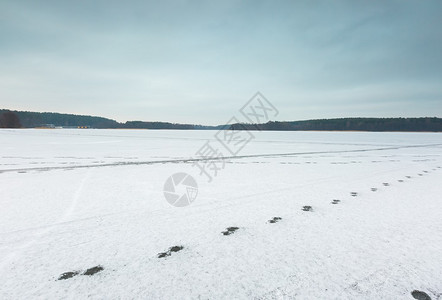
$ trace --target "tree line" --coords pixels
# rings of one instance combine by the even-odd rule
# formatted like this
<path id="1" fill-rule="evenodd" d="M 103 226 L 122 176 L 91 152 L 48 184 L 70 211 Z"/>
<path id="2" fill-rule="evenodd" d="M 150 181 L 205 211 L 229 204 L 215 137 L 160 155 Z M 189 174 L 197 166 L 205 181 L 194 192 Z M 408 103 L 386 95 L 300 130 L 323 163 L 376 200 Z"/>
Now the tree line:
<path id="1" fill-rule="evenodd" d="M 249 130 L 302 131 L 388 131 L 423 131 L 438 132 L 442 131 L 442 119 L 434 117 L 424 117 L 422 118 L 350 118 L 324 119 L 300 121 L 295 121 L 283 122 L 273 121 L 263 124 L 233 124 L 230 128 L 243 128 Z"/>
<path id="2" fill-rule="evenodd" d="M 241 130 L 298 131 L 307 131 L 311 130 L 326 131 L 421 131 L 442 132 L 442 118 L 431 117 L 417 118 L 345 118 L 279 122 L 281 121 L 272 121 L 262 124 L 239 124 L 212 126 L 163 122 L 130 121 L 123 123 L 118 122 L 114 120 L 101 117 L 69 114 L 51 113 L 43 112 L 45 113 L 22 111 L 13 111 L 0 109 L 0 128 L 29 128 L 42 127 L 50 125 L 57 127 L 85 127 L 102 129 L 106 128 L 113 129 L 119 128 L 124 129 L 166 129 L 189 130 L 216 130 L 229 128 L 235 130 Z"/>

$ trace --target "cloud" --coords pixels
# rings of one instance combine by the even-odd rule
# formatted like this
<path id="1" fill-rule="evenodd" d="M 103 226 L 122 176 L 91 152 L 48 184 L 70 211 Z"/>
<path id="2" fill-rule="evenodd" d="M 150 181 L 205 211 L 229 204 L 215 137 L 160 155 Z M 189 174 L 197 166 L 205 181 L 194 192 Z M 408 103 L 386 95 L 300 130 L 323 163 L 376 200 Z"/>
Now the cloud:
<path id="1" fill-rule="evenodd" d="M 364 115 L 389 116 L 399 114 L 440 115 L 442 64 L 442 21 L 439 17 L 442 5 L 439 1 L 416 2 L 412 1 L 321 1 L 314 4 L 310 1 L 142 1 L 123 3 L 119 1 L 11 1 L 0 3 L 0 61 L 1 65 L 0 102 L 2 107 L 32 110 L 74 112 L 103 115 L 120 120 L 133 119 L 219 124 L 231 117 L 251 95 L 260 90 L 279 107 L 281 119 L 325 118 L 345 114 L 353 116 Z"/>

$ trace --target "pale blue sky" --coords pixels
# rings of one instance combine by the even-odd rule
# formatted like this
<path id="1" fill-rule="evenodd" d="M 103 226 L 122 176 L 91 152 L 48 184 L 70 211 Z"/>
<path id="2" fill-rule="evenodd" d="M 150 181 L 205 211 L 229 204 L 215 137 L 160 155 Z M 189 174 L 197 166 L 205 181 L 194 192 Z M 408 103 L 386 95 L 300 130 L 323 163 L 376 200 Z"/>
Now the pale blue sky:
<path id="1" fill-rule="evenodd" d="M 278 120 L 293 120 L 317 118 L 354 117 L 442 116 L 442 1 L 234 1 L 40 1 L 0 0 L 0 108 L 99 115 L 122 121 L 130 120 L 163 121 L 211 124 L 225 123 L 257 91 L 261 91 L 279 110 Z"/>

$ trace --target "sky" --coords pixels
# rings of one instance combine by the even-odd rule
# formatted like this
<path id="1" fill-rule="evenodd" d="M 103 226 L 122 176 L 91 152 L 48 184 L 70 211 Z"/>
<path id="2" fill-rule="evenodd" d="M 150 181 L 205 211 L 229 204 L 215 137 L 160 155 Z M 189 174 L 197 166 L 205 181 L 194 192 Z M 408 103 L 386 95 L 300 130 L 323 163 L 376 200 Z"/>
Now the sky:
<path id="1" fill-rule="evenodd" d="M 294 1 L 227 0 L 219 1 L 184 0 L 170 1 L 82 1 L 0 0 L 0 108 L 18 110 L 56 112 L 103 116 L 122 122 L 130 120 L 159 121 L 213 125 L 226 123 L 258 90 L 279 110 L 278 121 L 349 117 L 442 117 L 442 1 L 410 1 L 406 0 L 386 1 Z"/>

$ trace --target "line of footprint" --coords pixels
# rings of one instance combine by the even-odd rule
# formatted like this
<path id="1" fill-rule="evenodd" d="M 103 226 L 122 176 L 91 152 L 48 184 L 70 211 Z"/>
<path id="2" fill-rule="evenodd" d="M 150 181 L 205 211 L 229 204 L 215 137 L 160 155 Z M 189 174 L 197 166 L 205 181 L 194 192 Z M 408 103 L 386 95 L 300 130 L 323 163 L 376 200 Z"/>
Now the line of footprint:
<path id="1" fill-rule="evenodd" d="M 74 271 L 68 272 L 61 274 L 57 280 L 65 280 L 73 277 L 79 275 L 88 275 L 90 276 L 102 271 L 105 268 L 100 265 L 87 269 L 87 270 L 83 272 L 79 271 Z M 185 247 L 181 245 L 177 245 L 169 248 L 167 251 L 158 253 L 156 258 L 165 258 L 170 256 L 174 253 L 178 252 L 184 249 Z M 431 297 L 423 291 L 413 290 L 411 293 L 415 299 L 424 300 L 431 300 Z M 226 236 L 234 234 L 234 233 L 241 228 L 234 226 L 230 226 L 232 227 L 228 227 L 223 231 L 221 233 Z M 274 217 L 266 222 L 272 224 L 279 222 L 283 219 L 280 217 Z M 302 211 L 309 212 L 313 212 L 313 207 L 309 205 L 302 206 Z M 340 203 L 342 201 L 338 199 L 333 199 L 331 203 L 335 205 Z M 358 197 L 358 192 L 350 192 L 351 197 Z M 374 192 L 378 191 L 378 188 L 372 187 L 370 191 Z M 387 182 L 383 182 L 382 185 L 387 187 L 391 184 Z M 431 169 L 435 171 L 442 168 L 442 167 L 439 166 L 436 168 Z M 411 180 L 412 176 L 408 175 L 407 174 L 406 178 Z M 430 172 L 423 169 L 423 173 L 428 174 Z M 404 179 L 399 179 L 398 182 L 404 182 Z M 422 173 L 418 173 L 417 176 L 423 176 Z"/>

